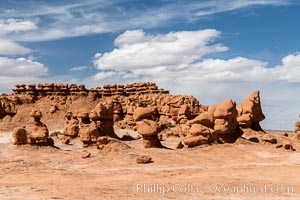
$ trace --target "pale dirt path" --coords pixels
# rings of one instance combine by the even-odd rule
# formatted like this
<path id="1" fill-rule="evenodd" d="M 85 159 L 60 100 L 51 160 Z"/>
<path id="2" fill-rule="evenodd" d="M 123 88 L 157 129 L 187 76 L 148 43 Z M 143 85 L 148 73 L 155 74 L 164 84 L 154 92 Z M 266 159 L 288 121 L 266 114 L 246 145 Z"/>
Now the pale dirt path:
<path id="1" fill-rule="evenodd" d="M 143 149 L 141 140 L 124 142 L 133 148 L 128 150 L 104 152 L 93 147 L 84 149 L 79 140 L 72 141 L 71 145 L 62 145 L 56 139 L 56 145 L 62 149 L 46 147 L 41 148 L 24 146 L 13 146 L 10 142 L 10 134 L 2 133 L 0 137 L 0 199 L 109 199 L 300 199 L 300 145 L 296 146 L 297 151 L 292 152 L 281 149 L 277 149 L 270 145 L 251 144 L 229 145 L 218 145 L 179 150 L 157 149 Z M 144 154 L 149 155 L 153 158 L 154 162 L 146 165 L 140 165 L 135 162 L 136 156 Z M 285 186 L 294 191 L 276 192 L 270 192 L 271 186 L 275 190 L 275 186 Z M 92 153 L 92 158 L 82 159 L 81 153 L 86 150 Z M 265 186 L 268 191 L 260 190 L 254 193 L 253 186 Z M 167 146 L 174 146 L 176 139 L 171 139 L 163 143 Z"/>

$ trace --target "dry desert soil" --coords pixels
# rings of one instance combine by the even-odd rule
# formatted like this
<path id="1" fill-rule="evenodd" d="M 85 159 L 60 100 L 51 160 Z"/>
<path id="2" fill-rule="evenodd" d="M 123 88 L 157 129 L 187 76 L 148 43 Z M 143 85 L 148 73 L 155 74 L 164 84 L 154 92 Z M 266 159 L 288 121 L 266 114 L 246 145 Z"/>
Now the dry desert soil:
<path id="1" fill-rule="evenodd" d="M 242 140 L 235 144 L 229 144 L 205 146 L 187 149 L 174 149 L 179 138 L 169 138 L 161 143 L 172 149 L 158 149 L 154 148 L 148 149 L 143 148 L 142 139 L 123 142 L 130 147 L 126 148 L 110 147 L 100 150 L 95 147 L 84 148 L 79 140 L 72 140 L 69 145 L 62 144 L 57 137 L 54 137 L 56 147 L 13 146 L 11 142 L 11 133 L 1 132 L 0 137 L 0 199 L 28 199 L 32 200 L 39 199 L 86 199 L 90 200 L 107 199 L 192 199 L 300 199 L 300 144 L 294 144 L 296 151 L 289 151 L 282 149 L 277 149 L 272 145 L 265 145 Z M 152 157 L 153 162 L 148 164 L 136 164 L 136 158 L 141 155 L 148 155 Z M 130 130 L 116 130 L 117 134 L 121 135 L 126 132 L 134 136 L 137 133 Z M 88 158 L 82 158 L 82 154 L 87 151 L 92 155 Z"/>

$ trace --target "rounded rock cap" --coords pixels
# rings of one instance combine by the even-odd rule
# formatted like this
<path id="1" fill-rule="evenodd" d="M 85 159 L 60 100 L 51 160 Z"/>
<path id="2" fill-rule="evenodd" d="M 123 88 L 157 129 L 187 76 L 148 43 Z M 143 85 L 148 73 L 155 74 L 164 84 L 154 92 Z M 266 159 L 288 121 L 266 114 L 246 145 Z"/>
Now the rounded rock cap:
<path id="1" fill-rule="evenodd" d="M 42 116 L 42 112 L 39 110 L 34 110 L 30 112 L 29 115 L 31 117 L 37 118 L 41 118 Z"/>
<path id="2" fill-rule="evenodd" d="M 89 116 L 87 112 L 81 112 L 79 113 L 78 113 L 77 117 L 80 118 L 89 118 Z"/>

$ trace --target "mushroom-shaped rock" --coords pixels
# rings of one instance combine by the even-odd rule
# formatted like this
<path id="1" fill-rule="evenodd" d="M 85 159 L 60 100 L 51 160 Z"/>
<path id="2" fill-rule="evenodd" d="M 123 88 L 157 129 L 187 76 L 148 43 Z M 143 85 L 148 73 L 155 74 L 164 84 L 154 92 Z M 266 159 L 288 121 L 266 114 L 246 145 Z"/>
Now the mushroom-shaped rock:
<path id="1" fill-rule="evenodd" d="M 34 110 L 30 112 L 29 115 L 30 117 L 37 118 L 42 118 L 42 112 L 39 110 Z"/>
<path id="2" fill-rule="evenodd" d="M 34 124 L 29 132 L 28 137 L 29 143 L 33 145 L 51 145 L 53 144 L 53 140 L 50 138 L 49 137 L 49 132 L 47 126 L 43 123 L 40 120 L 42 116 L 42 112 L 39 110 L 32 110 L 29 115 L 34 118 Z"/>
<path id="3" fill-rule="evenodd" d="M 159 128 L 156 122 L 155 122 L 151 120 L 145 119 L 137 123 L 137 131 L 143 136 L 152 136 L 157 134 L 158 132 L 158 128 Z"/>
<path id="4" fill-rule="evenodd" d="M 145 148 L 158 147 L 162 147 L 158 137 L 159 128 L 156 122 L 151 120 L 145 119 L 143 119 L 143 120 L 137 123 L 137 131 L 142 135 L 143 139 L 143 144 Z"/>

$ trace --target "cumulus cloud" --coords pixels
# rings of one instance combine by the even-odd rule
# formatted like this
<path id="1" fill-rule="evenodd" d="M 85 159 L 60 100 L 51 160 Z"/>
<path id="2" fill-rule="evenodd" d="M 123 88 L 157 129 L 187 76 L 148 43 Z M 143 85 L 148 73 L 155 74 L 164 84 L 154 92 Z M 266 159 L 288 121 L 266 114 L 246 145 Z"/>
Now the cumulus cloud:
<path id="1" fill-rule="evenodd" d="M 276 72 L 279 79 L 281 80 L 285 80 L 289 82 L 300 82 L 300 53 L 298 52 L 296 52 L 296 53 L 285 56 L 282 60 L 282 65 L 280 65 L 275 68 L 275 72 Z"/>
<path id="2" fill-rule="evenodd" d="M 32 50 L 21 45 L 11 40 L 5 39 L 3 39 L 12 34 L 19 34 L 20 32 L 25 33 L 23 32 L 35 30 L 38 28 L 33 22 L 28 20 L 20 19 L 8 18 L 10 19 L 0 19 L 0 37 L 1 35 L 0 42 L 0 55 L 23 55 L 32 52 Z"/>
<path id="3" fill-rule="evenodd" d="M 11 41 L 5 40 L 0 39 L 0 55 L 16 55 L 18 54 L 22 55 L 27 54 L 31 52 L 32 52 L 32 50 L 23 46 L 20 45 L 16 43 Z"/>
<path id="4" fill-rule="evenodd" d="M 26 76 L 41 76 L 46 74 L 48 69 L 42 64 L 41 63 L 32 61 L 25 58 L 19 58 L 15 59 L 4 57 L 0 57 L 0 68 L 1 74 L 0 76 L 19 77 Z"/>
<path id="5" fill-rule="evenodd" d="M 172 32 L 162 35 L 147 35 L 141 30 L 127 31 L 116 38 L 115 43 L 116 47 L 112 52 L 101 54 L 96 54 L 94 63 L 99 70 L 131 70 L 135 72 L 138 72 L 145 69 L 149 69 L 150 71 L 157 72 L 164 71 L 167 67 L 171 68 L 174 66 L 179 67 L 184 67 L 183 65 L 188 64 L 203 56 L 211 53 L 220 52 L 228 50 L 228 48 L 221 44 L 211 44 L 220 34 L 220 32 L 213 29 L 205 29 L 207 30 L 193 31 Z"/>
<path id="6" fill-rule="evenodd" d="M 98 53 L 94 56 L 94 64 L 101 71 L 98 77 L 105 78 L 106 73 L 108 76 L 116 75 L 120 78 L 140 78 L 144 77 L 160 79 L 175 79 L 183 81 L 194 81 L 223 82 L 239 83 L 246 82 L 268 82 L 277 81 L 300 82 L 300 74 L 299 70 L 300 64 L 300 53 L 291 54 L 284 57 L 281 65 L 270 67 L 267 62 L 241 57 L 235 57 L 227 60 L 207 58 L 203 60 L 203 56 L 218 52 L 227 51 L 229 48 L 221 44 L 212 44 L 222 33 L 213 29 L 207 29 L 205 30 L 193 31 L 171 32 L 166 34 L 150 35 L 145 34 L 142 30 L 137 30 L 127 31 L 116 38 L 115 41 L 116 48 L 111 51 L 102 54 Z"/>
<path id="7" fill-rule="evenodd" d="M 37 26 L 33 22 L 28 20 L 18 19 L 11 18 L 6 20 L 0 19 L 0 34 L 14 32 L 20 32 L 32 30 L 36 30 L 37 28 Z"/>
<path id="8" fill-rule="evenodd" d="M 35 62 L 25 58 L 20 58 L 14 59 L 6 57 L 0 57 L 0 79 L 1 91 L 8 91 L 13 88 L 14 85 L 18 83 L 29 83 L 36 82 L 42 78 L 42 77 L 47 75 L 48 68 L 46 67 L 42 64 L 38 62 Z"/>

